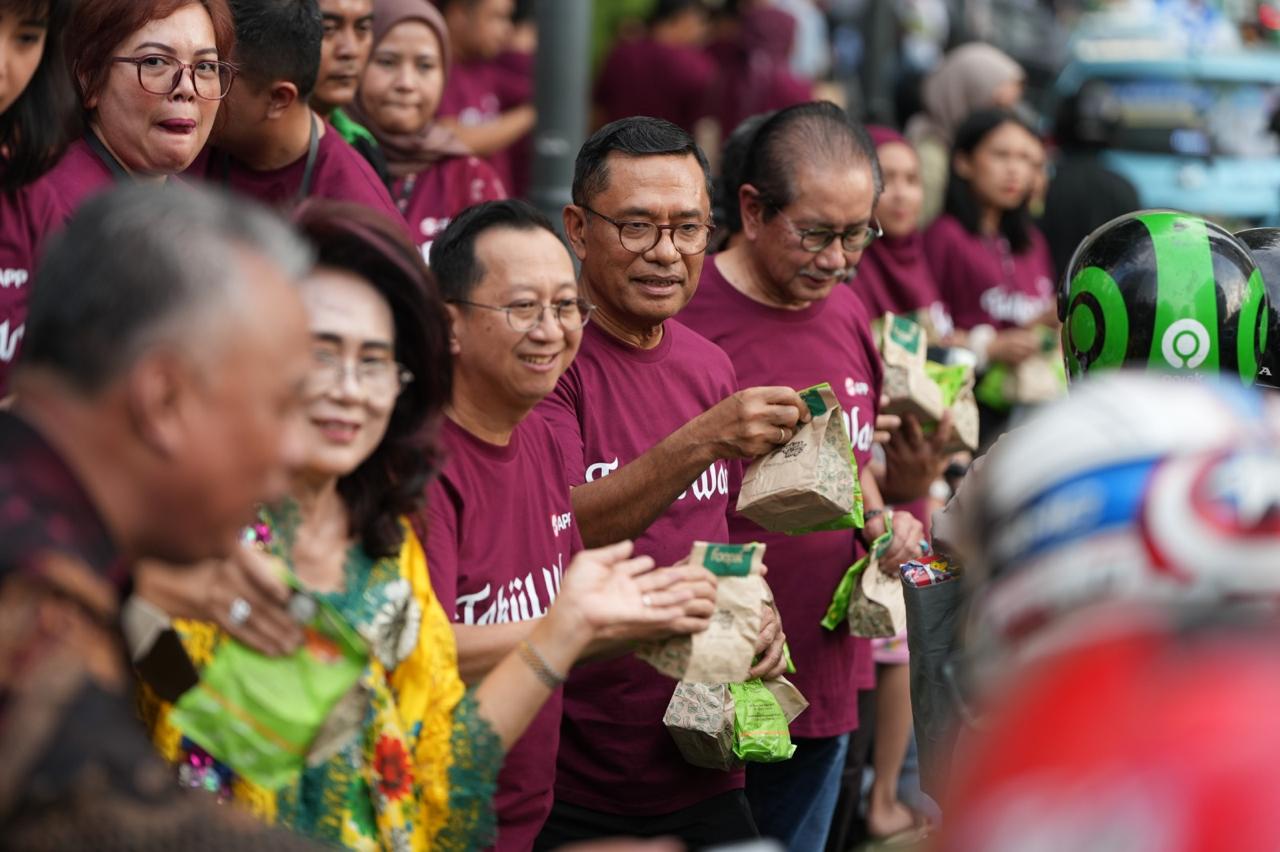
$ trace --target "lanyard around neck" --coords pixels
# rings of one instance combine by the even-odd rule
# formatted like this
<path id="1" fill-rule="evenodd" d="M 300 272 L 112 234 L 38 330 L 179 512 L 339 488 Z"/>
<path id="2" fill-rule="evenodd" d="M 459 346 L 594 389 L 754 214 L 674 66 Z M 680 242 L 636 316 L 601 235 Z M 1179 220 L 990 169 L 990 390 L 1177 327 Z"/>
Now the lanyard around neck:
<path id="1" fill-rule="evenodd" d="M 313 182 L 316 163 L 318 157 L 319 131 L 318 120 L 313 112 L 311 118 L 308 151 L 301 184 L 294 198 L 294 203 L 299 203 L 310 196 Z M 220 150 L 219 154 L 222 184 L 229 187 L 230 179 L 230 156 Z"/>
<path id="2" fill-rule="evenodd" d="M 84 139 L 94 155 L 111 173 L 113 180 L 117 182 L 132 180 L 132 176 L 109 150 L 105 146 L 93 130 L 89 128 L 84 135 Z"/>

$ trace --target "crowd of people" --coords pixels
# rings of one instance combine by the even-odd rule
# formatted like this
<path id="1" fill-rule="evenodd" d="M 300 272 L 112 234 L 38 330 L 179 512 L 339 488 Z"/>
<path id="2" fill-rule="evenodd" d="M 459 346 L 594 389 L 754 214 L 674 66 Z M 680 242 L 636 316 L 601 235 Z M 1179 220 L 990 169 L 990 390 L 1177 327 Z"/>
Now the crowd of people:
<path id="1" fill-rule="evenodd" d="M 0 755 L 0 849 L 701 849 L 715 846 L 847 852 L 854 820 L 871 840 L 958 850 L 1017 849 L 1052 835 L 1056 848 L 1270 849 L 1274 743 L 1232 739 L 1274 691 L 1275 659 L 1261 653 L 1280 519 L 1277 411 L 1251 389 L 1279 370 L 1280 240 L 1268 229 L 1235 235 L 1190 214 L 1138 210 L 1132 192 L 1081 153 L 1047 181 L 1045 140 L 1022 100 L 1022 69 L 986 44 L 956 48 L 923 83 L 922 112 L 900 129 L 859 123 L 796 69 L 792 4 L 660 2 L 600 55 L 594 130 L 577 152 L 569 203 L 555 222 L 528 203 L 536 29 L 511 0 L 0 0 Z M 787 677 L 809 705 L 790 725 L 791 757 L 726 769 L 692 765 L 663 721 L 677 683 L 635 651 L 707 631 L 724 616 L 714 573 L 687 558 L 697 542 L 764 545 L 769 595 L 752 621 L 749 680 Z M 735 509 L 749 464 L 791 443 L 819 412 L 801 391 L 826 382 L 838 404 L 861 508 L 858 522 L 797 535 L 767 530 Z M 933 359 L 976 375 L 981 441 L 960 448 L 958 415 L 888 414 L 885 315 L 915 319 Z M 874 638 L 823 626 L 835 591 L 863 558 L 897 583 L 900 565 L 933 566 L 947 611 L 906 606 L 911 629 Z M 1105 188 L 1074 218 L 1066 209 L 1094 182 Z M 1152 706 L 1203 691 L 1196 711 Z M 1163 375 L 1090 377 L 1124 367 Z M 348 674 L 314 675 L 317 657 Z"/>

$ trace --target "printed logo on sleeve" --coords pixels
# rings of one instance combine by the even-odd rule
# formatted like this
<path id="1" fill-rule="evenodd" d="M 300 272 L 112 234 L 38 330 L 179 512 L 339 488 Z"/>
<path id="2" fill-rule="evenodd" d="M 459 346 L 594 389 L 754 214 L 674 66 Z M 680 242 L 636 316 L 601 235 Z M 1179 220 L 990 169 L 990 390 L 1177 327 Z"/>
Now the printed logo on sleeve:
<path id="1" fill-rule="evenodd" d="M 23 287 L 29 279 L 29 270 L 21 268 L 7 268 L 5 269 L 0 269 L 0 288 L 11 289 L 18 289 Z"/>
<path id="2" fill-rule="evenodd" d="M 554 536 L 559 537 L 560 533 L 569 530 L 572 525 L 572 513 L 564 513 L 562 514 L 552 514 L 550 517 Z"/>

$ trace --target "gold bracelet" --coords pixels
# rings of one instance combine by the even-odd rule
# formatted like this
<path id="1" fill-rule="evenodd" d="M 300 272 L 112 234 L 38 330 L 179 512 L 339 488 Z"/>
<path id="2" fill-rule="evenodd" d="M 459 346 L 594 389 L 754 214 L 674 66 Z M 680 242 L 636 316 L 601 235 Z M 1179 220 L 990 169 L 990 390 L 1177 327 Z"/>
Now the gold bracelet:
<path id="1" fill-rule="evenodd" d="M 523 641 L 517 648 L 520 657 L 530 668 L 541 682 L 551 690 L 555 690 L 565 683 L 566 677 L 559 674 L 550 666 L 542 655 L 527 641 Z"/>

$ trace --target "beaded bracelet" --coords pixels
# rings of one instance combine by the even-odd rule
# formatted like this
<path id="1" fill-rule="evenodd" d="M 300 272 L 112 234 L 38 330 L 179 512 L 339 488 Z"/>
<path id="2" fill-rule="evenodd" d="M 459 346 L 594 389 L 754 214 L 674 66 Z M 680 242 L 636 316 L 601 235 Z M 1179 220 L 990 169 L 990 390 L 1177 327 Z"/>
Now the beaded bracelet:
<path id="1" fill-rule="evenodd" d="M 541 682 L 553 691 L 565 683 L 566 677 L 559 674 L 550 666 L 542 655 L 527 641 L 523 641 L 518 647 L 519 656 L 530 668 Z"/>

